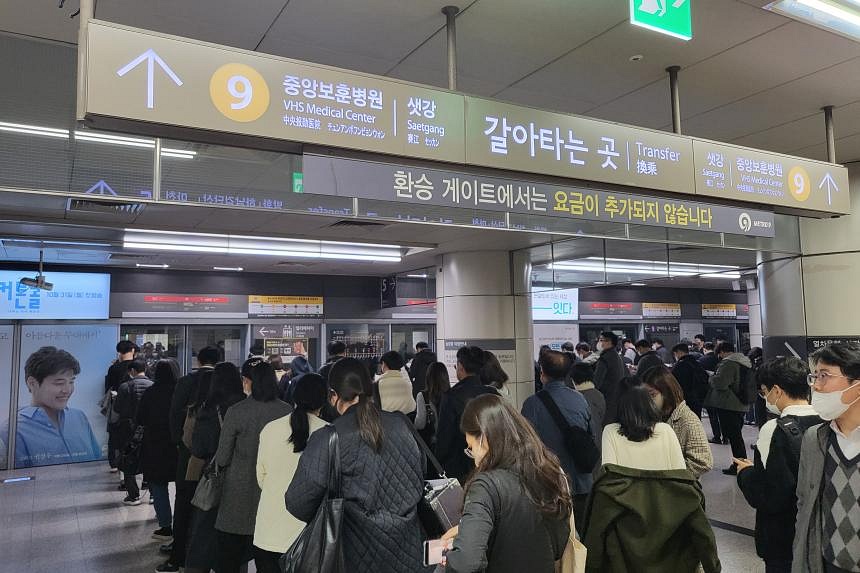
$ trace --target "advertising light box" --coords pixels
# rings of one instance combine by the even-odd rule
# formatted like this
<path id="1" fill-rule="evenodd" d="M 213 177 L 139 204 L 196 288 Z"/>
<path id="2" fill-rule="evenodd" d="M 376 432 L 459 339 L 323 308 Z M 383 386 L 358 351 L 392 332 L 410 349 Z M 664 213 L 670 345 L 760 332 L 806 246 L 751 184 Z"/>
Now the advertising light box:
<path id="1" fill-rule="evenodd" d="M 110 285 L 110 274 L 48 272 L 44 275 L 47 282 L 54 286 L 50 291 L 28 287 L 20 282 L 22 278 L 33 278 L 33 271 L 0 271 L 0 319 L 49 319 L 53 320 L 72 319 L 107 319 L 109 315 Z"/>
<path id="2" fill-rule="evenodd" d="M 575 320 L 579 319 L 578 294 L 578 289 L 561 289 L 559 290 L 552 290 L 540 291 L 532 293 L 532 317 L 534 321 L 552 321 Z"/>

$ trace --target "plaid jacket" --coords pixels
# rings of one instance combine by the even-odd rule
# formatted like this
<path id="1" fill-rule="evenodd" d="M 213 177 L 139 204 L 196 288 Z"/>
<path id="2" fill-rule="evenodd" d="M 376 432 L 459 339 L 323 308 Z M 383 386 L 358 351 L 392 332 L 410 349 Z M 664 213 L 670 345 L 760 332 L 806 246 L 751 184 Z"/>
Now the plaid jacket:
<path id="1" fill-rule="evenodd" d="M 713 459 L 710 447 L 701 421 L 683 400 L 671 414 L 667 422 L 674 430 L 679 440 L 687 467 L 697 478 L 713 468 Z"/>

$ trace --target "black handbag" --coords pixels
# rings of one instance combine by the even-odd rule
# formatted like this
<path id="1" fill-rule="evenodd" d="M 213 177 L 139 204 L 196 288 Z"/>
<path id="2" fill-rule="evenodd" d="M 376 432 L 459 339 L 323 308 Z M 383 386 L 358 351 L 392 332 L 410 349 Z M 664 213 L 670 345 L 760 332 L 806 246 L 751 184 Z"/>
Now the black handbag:
<path id="1" fill-rule="evenodd" d="M 424 494 L 419 502 L 417 510 L 419 521 L 427 539 L 437 539 L 453 527 L 459 524 L 462 514 L 464 502 L 464 492 L 458 480 L 453 478 L 447 478 L 443 468 L 411 422 L 404 415 L 404 422 L 408 424 L 416 441 L 427 459 L 434 467 L 439 479 L 425 480 Z"/>
<path id="2" fill-rule="evenodd" d="M 221 495 L 223 490 L 224 476 L 224 470 L 218 467 L 215 457 L 213 457 L 207 468 L 205 468 L 196 488 L 191 503 L 195 507 L 203 511 L 208 511 L 216 508 L 220 505 Z"/>
<path id="3" fill-rule="evenodd" d="M 136 427 L 131 438 L 119 452 L 117 463 L 117 468 L 125 474 L 132 475 L 137 475 L 140 471 L 140 466 L 143 443 L 144 426 L 140 425 Z"/>
<path id="4" fill-rule="evenodd" d="M 341 488 L 341 472 L 338 435 L 335 429 L 331 428 L 328 446 L 328 480 L 326 496 L 313 519 L 306 527 L 280 560 L 281 571 L 285 573 L 346 573 L 343 553 L 342 540 L 344 504 Z"/>
<path id="5" fill-rule="evenodd" d="M 585 474 L 591 473 L 600 459 L 600 452 L 596 445 L 588 420 L 588 430 L 569 424 L 552 398 L 545 389 L 536 394 L 548 411 L 562 434 L 566 448 L 573 459 L 574 465 L 579 472 Z"/>

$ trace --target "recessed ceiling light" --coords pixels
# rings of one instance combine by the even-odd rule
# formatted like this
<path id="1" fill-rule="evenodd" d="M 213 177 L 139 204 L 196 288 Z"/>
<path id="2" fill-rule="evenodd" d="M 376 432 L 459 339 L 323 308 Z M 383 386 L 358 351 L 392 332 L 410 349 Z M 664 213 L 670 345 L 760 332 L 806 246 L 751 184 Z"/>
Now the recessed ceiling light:
<path id="1" fill-rule="evenodd" d="M 646 284 L 644 283 L 631 283 L 630 287 L 631 286 L 646 286 Z"/>
<path id="2" fill-rule="evenodd" d="M 634 62 L 638 62 L 643 60 L 644 56 L 641 54 L 637 54 L 630 56 L 629 61 Z"/>
<path id="3" fill-rule="evenodd" d="M 220 271 L 242 271 L 245 269 L 242 267 L 225 267 L 215 266 L 214 265 L 213 270 Z"/>
<path id="4" fill-rule="evenodd" d="M 169 268 L 169 264 L 154 264 L 136 263 L 136 268 L 140 268 L 166 269 Z"/>

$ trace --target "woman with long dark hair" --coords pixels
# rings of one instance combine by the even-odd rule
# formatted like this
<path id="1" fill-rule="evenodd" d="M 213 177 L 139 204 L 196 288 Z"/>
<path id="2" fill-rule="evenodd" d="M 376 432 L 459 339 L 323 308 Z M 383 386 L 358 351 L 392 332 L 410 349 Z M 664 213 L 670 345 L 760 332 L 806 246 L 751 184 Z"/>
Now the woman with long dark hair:
<path id="1" fill-rule="evenodd" d="M 480 376 L 482 384 L 486 386 L 490 386 L 498 390 L 501 395 L 508 398 L 510 397 L 510 390 L 504 385 L 508 382 L 509 378 L 494 352 L 484 350 L 484 364 L 480 371 Z"/>
<path id="2" fill-rule="evenodd" d="M 438 362 L 434 362 L 427 367 L 425 389 L 420 392 L 416 399 L 417 406 L 416 411 L 415 426 L 422 438 L 429 447 L 434 448 L 436 440 L 436 430 L 439 414 L 439 409 L 442 397 L 451 388 L 448 370 L 445 364 Z"/>
<path id="3" fill-rule="evenodd" d="M 169 414 L 172 397 L 179 375 L 179 367 L 175 359 L 162 359 L 157 362 L 154 368 L 153 385 L 147 388 L 140 400 L 137 415 L 137 423 L 144 427 L 141 457 L 141 469 L 144 481 L 148 483 L 160 529 L 153 533 L 153 539 L 168 540 L 173 537 L 171 507 L 167 483 L 175 481 L 177 470 L 176 446 L 171 442 Z"/>
<path id="4" fill-rule="evenodd" d="M 287 416 L 273 421 L 266 425 L 260 435 L 260 443 L 256 466 L 257 482 L 262 492 L 258 507 L 254 535 L 254 553 L 258 573 L 280 573 L 279 558 L 291 545 L 306 525 L 288 513 L 284 504 L 284 496 L 296 472 L 300 458 L 311 435 L 327 425 L 319 416 L 328 396 L 326 381 L 318 374 L 310 373 L 304 375 L 296 382 L 292 392 L 296 410 Z"/>
<path id="5" fill-rule="evenodd" d="M 223 488 L 215 526 L 217 533 L 217 547 L 216 556 L 218 573 L 239 573 L 243 564 L 250 560 L 253 547 L 253 536 L 261 491 L 256 481 L 256 464 L 260 433 L 267 424 L 290 413 L 293 409 L 278 398 L 278 388 L 276 374 L 271 365 L 258 359 L 249 359 L 242 370 L 246 393 L 250 385 L 250 396 L 230 408 L 224 417 L 215 462 L 219 468 L 224 468 Z M 266 566 L 258 562 L 258 568 Z"/>
<path id="6" fill-rule="evenodd" d="M 229 408 L 245 399 L 240 371 L 233 363 L 225 362 L 216 365 L 212 371 L 206 373 L 205 397 L 196 411 L 196 421 L 192 438 L 192 454 L 208 463 L 215 456 L 220 438 L 222 422 Z M 207 572 L 215 567 L 216 542 L 215 523 L 218 512 L 217 507 L 206 512 L 193 508 L 191 535 L 185 560 L 185 573 L 200 573 Z"/>
<path id="7" fill-rule="evenodd" d="M 410 573 L 424 571 L 422 551 L 422 537 L 417 515 L 417 505 L 423 494 L 423 460 L 407 418 L 400 414 L 381 412 L 372 399 L 373 390 L 370 373 L 360 361 L 352 358 L 343 358 L 332 365 L 329 375 L 329 402 L 340 414 L 331 427 L 314 433 L 309 440 L 286 494 L 286 507 L 299 521 L 310 522 L 327 494 L 329 443 L 332 430 L 337 433 L 339 445 L 344 516 L 342 539 L 345 560 L 351 573 Z"/>
<path id="8" fill-rule="evenodd" d="M 461 523 L 442 538 L 453 540 L 447 555 L 447 571 L 459 573 L 519 573 L 525 571 L 537 573 L 554 573 L 555 561 L 561 558 L 569 539 L 572 499 L 568 483 L 557 457 L 547 449 L 528 421 L 503 398 L 495 395 L 483 395 L 473 399 L 467 404 L 460 424 L 468 445 L 467 454 L 475 460 L 476 469 L 465 485 L 466 497 Z"/>

